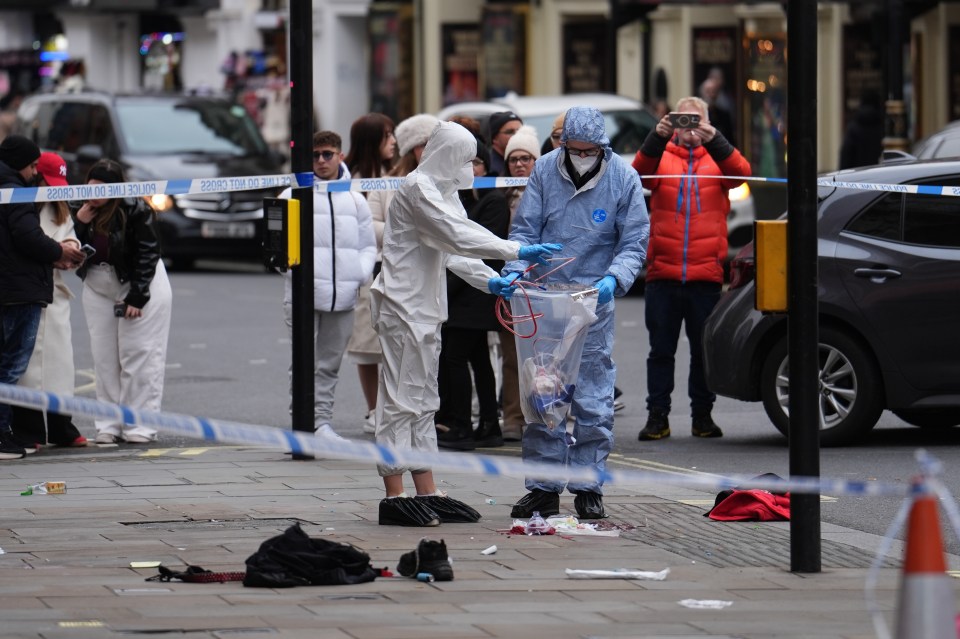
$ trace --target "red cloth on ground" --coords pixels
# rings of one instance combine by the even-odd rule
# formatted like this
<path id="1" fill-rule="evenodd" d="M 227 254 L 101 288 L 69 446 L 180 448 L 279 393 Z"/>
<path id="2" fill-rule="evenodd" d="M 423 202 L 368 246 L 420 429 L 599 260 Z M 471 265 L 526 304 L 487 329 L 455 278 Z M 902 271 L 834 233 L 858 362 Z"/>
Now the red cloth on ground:
<path id="1" fill-rule="evenodd" d="M 753 489 L 749 490 L 735 490 L 707 513 L 709 518 L 720 521 L 775 521 L 790 520 L 790 500 L 789 493 L 782 495 L 776 495 L 764 490 Z"/>

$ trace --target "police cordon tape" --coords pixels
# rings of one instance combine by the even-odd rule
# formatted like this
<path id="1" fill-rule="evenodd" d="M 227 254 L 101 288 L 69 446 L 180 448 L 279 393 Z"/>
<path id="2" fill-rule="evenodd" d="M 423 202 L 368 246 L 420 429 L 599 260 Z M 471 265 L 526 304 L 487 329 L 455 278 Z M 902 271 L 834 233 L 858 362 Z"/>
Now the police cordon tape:
<path id="1" fill-rule="evenodd" d="M 118 420 L 126 424 L 146 425 L 166 434 L 224 444 L 244 444 L 315 456 L 366 462 L 394 467 L 430 468 L 483 476 L 524 476 L 563 481 L 600 481 L 608 485 L 627 486 L 653 484 L 658 486 L 671 485 L 710 491 L 753 488 L 777 492 L 816 494 L 869 496 L 908 496 L 912 487 L 903 483 L 810 477 L 793 477 L 783 480 L 734 475 L 726 476 L 703 474 L 679 475 L 649 471 L 573 468 L 498 456 L 464 453 L 438 453 L 394 448 L 383 444 L 354 440 L 341 440 L 267 426 L 241 423 L 166 412 L 145 411 L 92 399 L 58 394 L 0 383 L 0 401 L 8 404 L 69 415 Z"/>
<path id="2" fill-rule="evenodd" d="M 298 188 L 312 187 L 315 193 L 393 191 L 399 189 L 405 178 L 393 177 L 327 181 L 315 181 L 313 173 L 296 173 L 292 174 L 169 180 L 86 185 L 70 185 L 62 187 L 24 187 L 0 189 L 0 204 L 58 201 L 75 201 L 91 199 L 111 199 L 129 197 L 148 197 L 158 195 L 177 195 L 285 188 L 296 182 Z M 960 186 L 946 186 L 852 182 L 839 181 L 828 177 L 817 178 L 817 186 L 869 191 L 907 193 L 940 196 L 960 197 Z M 516 177 L 477 177 L 472 188 L 482 189 L 526 186 L 528 178 Z M 729 179 L 753 182 L 788 183 L 785 178 L 710 175 L 692 177 L 696 179 Z M 672 178 L 690 179 L 690 175 L 641 175 L 641 180 Z"/>

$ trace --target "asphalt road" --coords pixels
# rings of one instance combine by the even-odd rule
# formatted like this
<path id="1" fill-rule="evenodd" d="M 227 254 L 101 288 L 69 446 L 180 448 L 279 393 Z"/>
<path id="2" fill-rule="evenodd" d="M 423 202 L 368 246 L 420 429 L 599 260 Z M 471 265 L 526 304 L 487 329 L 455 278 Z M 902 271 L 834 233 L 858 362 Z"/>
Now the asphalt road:
<path id="1" fill-rule="evenodd" d="M 165 411 L 286 428 L 290 428 L 288 386 L 290 343 L 281 315 L 282 276 L 266 273 L 256 264 L 199 263 L 197 271 L 170 273 L 174 296 L 173 321 L 168 352 L 164 406 Z M 690 437 L 686 384 L 688 344 L 682 337 L 677 368 L 677 385 L 671 417 L 672 438 L 658 442 L 638 442 L 635 436 L 645 421 L 645 361 L 648 339 L 643 325 L 643 297 L 618 299 L 616 350 L 618 385 L 624 392 L 625 409 L 616 416 L 617 440 L 613 459 L 624 465 L 647 470 L 664 469 L 671 472 L 757 475 L 768 472 L 789 476 L 788 441 L 775 430 L 759 404 L 719 398 L 713 415 L 726 434 L 722 439 L 703 440 Z M 820 465 L 823 477 L 908 482 L 917 469 L 913 454 L 921 446 L 942 460 L 947 471 L 943 479 L 954 494 L 960 489 L 960 476 L 949 472 L 960 460 L 960 429 L 929 431 L 911 427 L 887 412 L 870 439 L 855 447 L 821 450 Z M 901 503 L 896 499 L 827 495 L 821 501 L 821 520 L 876 534 L 884 534 Z M 353 364 L 345 360 L 336 396 L 335 427 L 344 436 L 370 437 L 362 433 L 364 403 Z M 78 393 L 92 396 L 92 362 L 81 304 L 75 301 L 73 317 Z M 951 552 L 960 553 L 960 545 L 945 523 L 944 536 Z M 67 282 L 79 294 L 79 280 L 70 274 Z M 92 432 L 91 421 L 79 419 L 81 430 Z M 168 445 L 186 445 L 191 442 L 162 439 Z"/>

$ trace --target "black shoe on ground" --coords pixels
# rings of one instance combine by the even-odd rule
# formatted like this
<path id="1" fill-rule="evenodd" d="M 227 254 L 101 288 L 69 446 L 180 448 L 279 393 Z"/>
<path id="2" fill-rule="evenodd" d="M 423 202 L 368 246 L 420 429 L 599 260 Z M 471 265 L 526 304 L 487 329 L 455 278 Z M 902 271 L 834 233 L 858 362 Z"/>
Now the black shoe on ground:
<path id="1" fill-rule="evenodd" d="M 476 447 L 499 447 L 503 446 L 504 440 L 498 420 L 481 421 L 477 429 L 473 434 L 474 443 Z"/>
<path id="2" fill-rule="evenodd" d="M 704 438 L 718 438 L 723 436 L 722 430 L 713 421 L 711 415 L 709 413 L 702 415 L 692 417 L 692 427 L 691 431 L 693 436 Z"/>
<path id="3" fill-rule="evenodd" d="M 440 525 L 441 521 L 437 513 L 421 501 L 404 496 L 381 499 L 379 506 L 379 525 L 392 525 L 418 527 L 428 527 Z"/>
<path id="4" fill-rule="evenodd" d="M 437 433 L 437 439 L 438 447 L 448 449 L 468 451 L 476 448 L 473 432 L 469 429 L 459 429 L 451 427 L 448 430 Z"/>
<path id="5" fill-rule="evenodd" d="M 466 504 L 460 501 L 444 495 L 436 494 L 438 495 L 417 495 L 414 499 L 423 504 L 438 515 L 442 523 L 473 523 L 479 521 L 481 517 L 480 513 Z"/>
<path id="6" fill-rule="evenodd" d="M 668 417 L 667 413 L 656 410 L 651 410 L 648 415 L 648 419 L 645 426 L 640 432 L 638 436 L 638 440 L 643 441 L 647 441 L 663 439 L 670 436 L 670 431 Z"/>
<path id="7" fill-rule="evenodd" d="M 12 431 L 0 431 L 0 460 L 6 460 L 21 459 L 27 454 L 25 449 L 14 437 Z"/>
<path id="8" fill-rule="evenodd" d="M 402 576 L 415 578 L 418 573 L 428 573 L 433 575 L 435 581 L 453 581 L 452 567 L 450 563 L 445 543 L 442 539 L 439 542 L 421 539 L 416 549 L 402 555 L 397 566 L 397 570 Z"/>
<path id="9" fill-rule="evenodd" d="M 602 495 L 591 491 L 581 491 L 576 493 L 574 503 L 575 509 L 580 519 L 602 519 L 606 517 L 603 505 Z"/>
<path id="10" fill-rule="evenodd" d="M 511 517 L 525 519 L 532 517 L 534 512 L 539 512 L 543 518 L 559 514 L 559 494 L 538 489 L 534 489 L 515 503 L 511 511 Z"/>

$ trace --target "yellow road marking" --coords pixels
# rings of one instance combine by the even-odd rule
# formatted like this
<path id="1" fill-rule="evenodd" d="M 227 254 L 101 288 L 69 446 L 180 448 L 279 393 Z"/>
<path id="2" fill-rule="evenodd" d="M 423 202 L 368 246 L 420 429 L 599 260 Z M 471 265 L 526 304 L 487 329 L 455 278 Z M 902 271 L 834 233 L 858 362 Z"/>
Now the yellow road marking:
<path id="1" fill-rule="evenodd" d="M 194 456 L 202 454 L 210 449 L 206 447 L 204 448 L 190 448 L 182 450 L 178 455 L 185 456 Z"/>
<path id="2" fill-rule="evenodd" d="M 164 448 L 157 448 L 144 451 L 137 456 L 144 457 L 157 457 L 162 456 L 171 451 L 176 449 Z"/>

